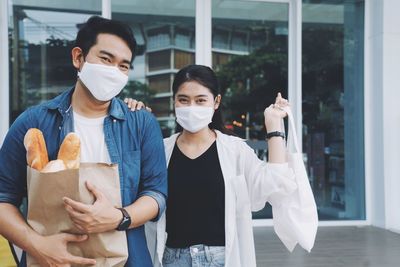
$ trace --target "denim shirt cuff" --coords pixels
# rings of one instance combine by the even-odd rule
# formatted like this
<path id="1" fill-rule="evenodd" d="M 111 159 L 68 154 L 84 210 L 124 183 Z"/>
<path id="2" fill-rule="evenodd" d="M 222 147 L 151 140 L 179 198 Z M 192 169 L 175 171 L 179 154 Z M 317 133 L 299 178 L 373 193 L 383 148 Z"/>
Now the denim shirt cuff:
<path id="1" fill-rule="evenodd" d="M 19 198 L 12 194 L 1 192 L 0 193 L 0 203 L 8 203 L 13 205 L 17 207 L 21 204 L 21 202 Z"/>
<path id="2" fill-rule="evenodd" d="M 156 191 L 150 190 L 146 190 L 139 193 L 138 198 L 142 197 L 143 196 L 148 196 L 153 198 L 158 204 L 159 209 L 158 212 L 157 216 L 152 220 L 153 222 L 158 221 L 161 216 L 165 210 L 166 206 L 166 198 L 163 194 Z"/>

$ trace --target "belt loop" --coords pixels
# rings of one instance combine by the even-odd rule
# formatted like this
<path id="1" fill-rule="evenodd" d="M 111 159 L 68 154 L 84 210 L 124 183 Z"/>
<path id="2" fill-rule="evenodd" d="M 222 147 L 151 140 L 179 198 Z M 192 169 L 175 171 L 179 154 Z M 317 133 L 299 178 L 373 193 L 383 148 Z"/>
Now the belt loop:
<path id="1" fill-rule="evenodd" d="M 177 248 L 176 251 L 176 258 L 179 259 L 180 258 L 181 248 Z"/>
<path id="2" fill-rule="evenodd" d="M 204 247 L 205 253 L 206 258 L 207 262 L 211 262 L 211 256 L 210 247 L 205 245 Z"/>

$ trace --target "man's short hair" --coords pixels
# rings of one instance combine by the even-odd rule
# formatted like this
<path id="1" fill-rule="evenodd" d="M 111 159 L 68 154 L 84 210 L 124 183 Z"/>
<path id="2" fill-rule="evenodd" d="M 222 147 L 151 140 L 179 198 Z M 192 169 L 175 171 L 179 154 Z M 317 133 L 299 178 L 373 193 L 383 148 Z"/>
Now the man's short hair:
<path id="1" fill-rule="evenodd" d="M 97 40 L 97 36 L 102 33 L 112 34 L 117 36 L 124 40 L 128 46 L 132 53 L 131 64 L 135 57 L 136 47 L 137 49 L 137 43 L 130 26 L 122 22 L 115 20 L 106 19 L 98 16 L 93 16 L 88 19 L 86 23 L 82 24 L 77 34 L 74 46 L 82 49 L 83 55 L 85 58 L 88 53 L 91 47 L 95 45 Z"/>

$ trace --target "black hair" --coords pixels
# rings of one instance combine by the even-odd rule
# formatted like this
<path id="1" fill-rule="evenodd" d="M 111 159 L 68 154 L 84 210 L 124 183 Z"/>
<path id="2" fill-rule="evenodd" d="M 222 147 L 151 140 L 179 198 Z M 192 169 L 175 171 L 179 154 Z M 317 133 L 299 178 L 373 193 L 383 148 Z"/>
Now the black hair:
<path id="1" fill-rule="evenodd" d="M 82 49 L 83 55 L 85 58 L 88 53 L 91 47 L 95 45 L 97 40 L 97 36 L 102 33 L 106 33 L 115 35 L 119 37 L 125 41 L 132 53 L 131 64 L 135 57 L 136 50 L 137 44 L 136 40 L 130 26 L 122 22 L 115 20 L 106 19 L 98 16 L 92 16 L 85 23 L 81 25 L 76 38 L 74 46 Z"/>
<path id="2" fill-rule="evenodd" d="M 194 81 L 209 89 L 215 99 L 220 93 L 218 80 L 213 70 L 209 67 L 201 65 L 188 65 L 181 69 L 176 75 L 174 79 L 172 89 L 174 98 L 179 88 L 186 82 Z M 233 134 L 225 128 L 223 118 L 222 119 L 221 107 L 221 103 L 219 107 L 213 114 L 212 121 L 209 125 L 209 129 L 215 129 L 227 134 Z M 183 129 L 178 123 L 175 131 L 179 132 L 183 130 Z"/>

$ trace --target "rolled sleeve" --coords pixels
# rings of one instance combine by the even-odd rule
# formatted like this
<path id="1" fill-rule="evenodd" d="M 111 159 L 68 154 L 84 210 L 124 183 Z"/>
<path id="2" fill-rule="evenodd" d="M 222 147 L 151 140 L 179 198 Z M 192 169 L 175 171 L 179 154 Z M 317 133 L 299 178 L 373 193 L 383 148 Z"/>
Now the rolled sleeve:
<path id="1" fill-rule="evenodd" d="M 5 192 L 0 192 L 0 203 L 8 203 L 13 205 L 17 207 L 21 204 L 21 197 L 14 194 L 4 193 Z"/>
<path id="2" fill-rule="evenodd" d="M 166 198 L 162 193 L 155 191 L 151 190 L 147 190 L 142 192 L 139 194 L 139 197 L 146 196 L 152 197 L 157 203 L 159 208 L 158 210 L 158 214 L 157 215 L 152 221 L 158 221 L 161 216 L 165 210 L 166 208 Z"/>
<path id="3" fill-rule="evenodd" d="M 167 167 L 165 157 L 163 140 L 160 127 L 155 117 L 151 114 L 146 112 L 141 114 L 145 115 L 145 122 L 142 133 L 141 154 L 141 177 L 139 187 L 138 196 L 149 196 L 153 198 L 158 202 L 159 210 L 157 217 L 153 220 L 157 221 L 165 209 L 167 196 L 168 192 L 167 187 L 168 186 L 167 179 Z"/>
<path id="4" fill-rule="evenodd" d="M 268 198 L 268 202 L 276 206 L 283 205 L 289 200 L 290 200 L 293 194 L 297 189 L 297 185 L 295 179 L 295 175 L 292 169 L 288 167 L 288 163 L 267 163 L 267 168 L 272 178 L 275 190 L 272 192 Z"/>
<path id="5" fill-rule="evenodd" d="M 294 177 L 293 169 L 289 168 L 288 163 L 268 163 L 259 159 L 252 149 L 246 144 L 242 143 L 242 148 L 240 157 L 243 159 L 244 169 L 244 173 L 247 184 L 252 210 L 253 211 L 257 211 L 261 209 L 265 206 L 265 202 L 268 202 L 272 205 L 281 205 L 287 197 L 293 194 L 297 187 Z"/>
<path id="6" fill-rule="evenodd" d="M 26 182 L 26 168 L 27 164 L 26 159 L 26 151 L 23 142 L 24 136 L 28 128 L 32 128 L 32 120 L 29 109 L 20 115 L 10 128 L 0 149 L 0 202 L 13 204 L 17 207 L 21 206 L 22 199 L 27 195 Z"/>
<path id="7" fill-rule="evenodd" d="M 273 163 L 267 162 L 268 167 L 271 171 L 285 175 L 286 173 L 289 169 L 288 163 L 287 162 L 283 163 Z"/>

